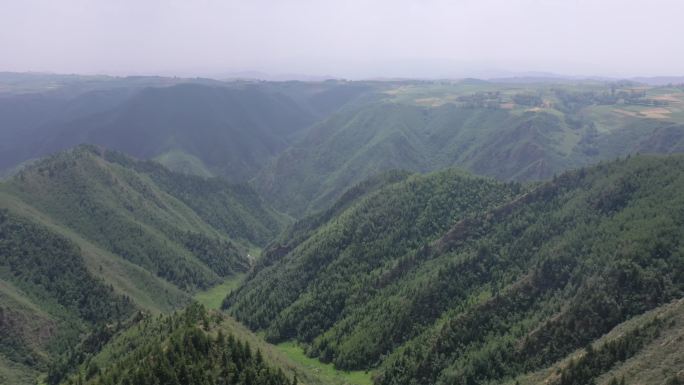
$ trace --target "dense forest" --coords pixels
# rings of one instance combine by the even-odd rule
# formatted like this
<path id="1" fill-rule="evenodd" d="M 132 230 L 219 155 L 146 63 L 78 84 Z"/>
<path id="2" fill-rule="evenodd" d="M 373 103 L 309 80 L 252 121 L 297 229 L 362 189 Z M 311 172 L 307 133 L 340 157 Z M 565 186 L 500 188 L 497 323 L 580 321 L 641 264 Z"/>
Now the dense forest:
<path id="1" fill-rule="evenodd" d="M 181 312 L 161 317 L 153 317 L 149 315 L 141 315 L 134 326 L 112 340 L 107 351 L 101 354 L 117 358 L 113 362 L 96 356 L 89 359 L 77 373 L 70 376 L 63 384 L 68 385 L 81 385 L 85 384 L 102 385 L 115 384 L 214 385 L 225 384 L 246 385 L 297 385 L 296 375 L 290 379 L 282 370 L 266 362 L 261 351 L 250 346 L 249 342 L 224 331 L 221 326 L 222 316 L 210 313 L 199 304 L 194 303 Z"/>
<path id="2" fill-rule="evenodd" d="M 0 383 L 23 385 L 205 384 L 342 385 L 458 384 L 473 385 L 684 384 L 684 158 L 684 116 L 684 87 L 674 84 L 653 86 L 629 81 L 366 81 L 274 82 L 138 77 L 125 78 L 0 74 L 0 309 Z"/>
<path id="3" fill-rule="evenodd" d="M 0 214 L 0 276 L 2 283 L 0 310 L 0 352 L 7 360 L 40 370 L 46 370 L 50 362 L 49 355 L 55 355 L 78 343 L 81 334 L 106 323 L 125 320 L 134 310 L 131 300 L 125 296 L 115 292 L 113 288 L 89 272 L 77 245 L 41 226 L 17 217 L 3 209 Z M 0 374 L 0 380 L 11 381 Z"/>
<path id="4" fill-rule="evenodd" d="M 293 338 L 309 345 L 309 353 L 342 369 L 364 369 L 378 367 L 378 384 L 449 383 L 474 384 L 501 381 L 548 366 L 633 317 L 684 295 L 684 270 L 680 240 L 684 234 L 681 189 L 684 185 L 684 157 L 635 157 L 566 173 L 528 190 L 518 186 L 446 173 L 423 177 L 387 186 L 350 207 L 289 249 L 275 244 L 270 252 L 284 254 L 257 272 L 224 302 L 229 312 L 251 327 L 266 330 L 266 337 L 274 341 Z M 421 199 L 421 191 L 429 191 L 429 199 Z M 476 209 L 459 211 L 459 206 Z"/>

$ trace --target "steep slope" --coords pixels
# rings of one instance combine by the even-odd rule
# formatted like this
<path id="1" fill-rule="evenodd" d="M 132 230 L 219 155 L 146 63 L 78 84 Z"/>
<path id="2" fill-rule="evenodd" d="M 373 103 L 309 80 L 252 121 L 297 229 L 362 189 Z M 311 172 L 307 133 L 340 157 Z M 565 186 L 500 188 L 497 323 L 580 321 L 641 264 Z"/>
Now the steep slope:
<path id="1" fill-rule="evenodd" d="M 297 383 L 295 379 L 288 378 L 282 370 L 265 361 L 263 353 L 259 350 L 254 351 L 248 342 L 236 337 L 233 333 L 225 334 L 225 326 L 220 315 L 207 313 L 200 305 L 192 305 L 181 313 L 154 320 L 144 316 L 132 327 L 124 333 L 115 337 L 102 353 L 89 360 L 82 371 L 63 382 L 67 384 L 111 384 L 115 383 L 128 384 L 216 384 L 220 383 L 266 385 L 288 385 Z M 109 359 L 101 359 L 104 355 Z"/>
<path id="2" fill-rule="evenodd" d="M 145 384 L 159 383 L 166 384 L 274 384 L 342 385 L 337 381 L 329 381 L 314 371 L 293 361 L 233 320 L 218 312 L 206 310 L 195 302 L 182 311 L 161 317 L 153 317 L 147 314 L 140 313 L 125 330 L 117 332 L 99 352 L 88 352 L 85 346 L 75 348 L 74 355 L 84 355 L 83 363 L 76 371 L 63 378 L 63 384 L 124 384 L 128 383 Z"/>
<path id="3" fill-rule="evenodd" d="M 129 298 L 118 293 L 102 279 L 89 272 L 79 247 L 67 239 L 51 232 L 46 228 L 9 213 L 5 210 L 0 210 L 0 342 L 0 359 L 15 370 L 0 367 L 0 382 L 17 384 L 32 383 L 40 371 L 46 371 L 51 357 L 78 343 L 80 334 L 88 331 L 97 324 L 125 319 L 133 312 L 133 305 Z"/>
<path id="4" fill-rule="evenodd" d="M 271 250 L 266 252 L 259 270 L 223 303 L 237 319 L 255 329 L 266 328 L 266 338 L 275 341 L 296 338 L 305 342 L 310 342 L 348 315 L 360 309 L 392 276 L 384 276 L 388 270 L 399 269 L 412 262 L 403 258 L 407 255 L 422 253 L 428 244 L 455 222 L 467 216 L 502 204 L 520 191 L 520 186 L 501 184 L 485 179 L 471 177 L 457 171 L 447 171 L 426 176 L 412 176 L 408 178 L 399 173 L 399 181 L 389 183 L 357 200 L 338 214 L 323 221 L 308 219 L 294 228 L 307 228 L 307 222 L 314 222 L 308 231 L 293 230 L 291 234 L 302 233 L 283 244 L 274 244 Z M 363 190 L 363 184 L 356 188 Z M 398 331 L 396 338 L 402 338 Z"/>
<path id="5" fill-rule="evenodd" d="M 100 82 L 84 79 L 82 84 L 76 79 L 62 85 L 58 79 L 44 89 L 31 87 L 25 92 L 12 92 L 13 86 L 5 84 L 0 80 L 0 171 L 10 169 L 24 161 L 40 157 L 84 143 L 96 144 L 144 159 L 156 158 L 176 171 L 218 174 L 238 183 L 253 177 L 263 164 L 283 150 L 313 123 L 371 90 L 368 85 L 333 81 L 316 83 L 290 82 L 279 83 L 261 82 L 223 82 L 195 79 L 150 78 L 137 81 L 132 78 L 110 78 Z M 3 92 L 3 84 L 11 92 Z"/>
<path id="6" fill-rule="evenodd" d="M 173 173 L 152 162 L 137 161 L 122 154 L 88 146 L 82 146 L 74 150 L 61 153 L 31 166 L 2 186 L 3 191 L 44 213 L 58 223 L 74 231 L 95 244 L 144 268 L 182 288 L 206 287 L 216 282 L 219 276 L 229 275 L 236 271 L 246 271 L 248 263 L 241 245 L 260 244 L 277 232 L 282 221 L 278 215 L 267 208 L 249 188 L 229 184 L 217 179 L 207 179 Z"/>
<path id="7" fill-rule="evenodd" d="M 201 159 L 205 166 L 217 174 L 227 176 L 234 180 L 243 180 L 253 174 L 262 162 L 285 147 L 287 135 L 312 124 L 313 118 L 304 112 L 291 100 L 281 95 L 273 95 L 257 88 L 212 87 L 200 85 L 179 85 L 165 88 L 150 88 L 142 91 L 110 111 L 85 117 L 77 121 L 70 121 L 61 126 L 49 129 L 56 136 L 45 138 L 46 151 L 70 147 L 80 143 L 91 143 L 122 151 L 139 158 L 151 158 L 171 150 L 181 150 Z"/>
<path id="8" fill-rule="evenodd" d="M 680 241 L 684 226 L 681 207 L 684 202 L 678 192 L 684 182 L 683 157 L 659 158 L 638 157 L 566 174 L 502 208 L 451 231 L 436 245 L 433 259 L 443 261 L 442 275 L 460 277 L 454 282 L 440 283 L 424 290 L 434 295 L 458 288 L 460 294 L 432 329 L 408 344 L 383 365 L 385 369 L 377 382 L 386 384 L 413 381 L 433 383 L 478 383 L 503 380 L 524 372 L 544 367 L 592 341 L 627 319 L 683 295 L 684 285 Z M 427 268 L 415 270 L 415 276 L 429 275 Z"/>
<path id="9" fill-rule="evenodd" d="M 92 146 L 81 146 L 34 163 L 0 186 L 0 378 L 18 384 L 33 383 L 37 375 L 46 371 L 49 363 L 79 342 L 82 337 L 106 325 L 117 325 L 137 308 L 159 313 L 188 304 L 190 292 L 216 284 L 237 273 L 242 274 L 249 268 L 248 248 L 262 244 L 280 231 L 284 219 L 265 205 L 250 188 L 221 181 L 174 173 L 151 161 L 137 161 L 123 154 Z M 63 367 L 67 369 L 74 363 L 66 362 Z"/>
<path id="10" fill-rule="evenodd" d="M 521 384 L 554 384 L 563 385 L 591 383 L 611 385 L 623 383 L 633 383 L 653 385 L 681 383 L 684 379 L 684 371 L 681 364 L 684 358 L 684 299 L 679 299 L 633 318 L 619 325 L 592 344 L 569 355 L 548 368 L 518 377 L 514 381 Z"/>
<path id="11" fill-rule="evenodd" d="M 427 180 L 424 190 L 434 197 L 426 215 L 399 217 L 395 215 L 414 212 L 397 202 L 400 186 L 409 187 L 412 182 L 402 182 L 379 191 L 374 199 L 388 204 L 375 213 L 369 199 L 342 212 L 254 275 L 225 301 L 229 311 L 254 329 L 264 329 L 271 340 L 294 338 L 309 344 L 309 353 L 342 368 L 378 367 L 377 384 L 438 383 L 480 384 L 506 382 L 522 374 L 546 368 L 601 336 L 628 319 L 684 296 L 684 270 L 681 241 L 684 235 L 684 195 L 684 156 L 658 157 L 638 156 L 564 174 L 519 196 L 513 186 L 444 174 L 442 183 L 453 188 L 438 189 Z M 633 346 L 635 358 L 651 342 L 645 341 Z M 432 200 L 418 196 L 408 200 L 420 205 Z M 422 191 L 420 177 L 408 191 Z M 611 368 L 606 367 L 592 374 L 597 377 Z"/>
<path id="12" fill-rule="evenodd" d="M 684 151 L 684 102 L 679 89 L 655 88 L 641 92 L 626 88 L 610 96 L 608 89 L 586 83 L 574 87 L 555 85 L 467 84 L 443 85 L 432 83 L 409 83 L 404 85 L 388 83 L 385 95 L 342 110 L 312 127 L 305 137 L 295 143 L 261 171 L 255 181 L 256 189 L 278 208 L 298 217 L 328 207 L 347 188 L 378 172 L 395 169 L 423 172 L 459 167 L 479 175 L 491 176 L 501 180 L 543 180 L 566 170 L 633 153 L 668 153 Z"/>

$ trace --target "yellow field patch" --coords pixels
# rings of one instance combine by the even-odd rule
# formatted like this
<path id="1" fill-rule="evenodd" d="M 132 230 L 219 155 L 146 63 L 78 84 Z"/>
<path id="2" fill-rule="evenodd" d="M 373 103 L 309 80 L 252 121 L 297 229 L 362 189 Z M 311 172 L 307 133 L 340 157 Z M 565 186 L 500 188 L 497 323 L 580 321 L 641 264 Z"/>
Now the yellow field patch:
<path id="1" fill-rule="evenodd" d="M 390 95 L 397 95 L 405 92 L 407 88 L 408 87 L 403 86 L 402 87 L 398 87 L 393 89 L 391 89 L 384 91 L 385 94 Z"/>
<path id="2" fill-rule="evenodd" d="M 672 94 L 667 94 L 655 96 L 651 97 L 651 99 L 664 101 L 672 103 L 683 103 L 684 97 L 684 93 L 670 93 Z"/>
<path id="3" fill-rule="evenodd" d="M 443 99 L 434 97 L 428 97 L 424 98 L 419 98 L 414 100 L 415 103 L 419 105 L 425 106 L 436 107 L 440 106 L 446 103 L 447 102 Z"/>
<path id="4" fill-rule="evenodd" d="M 622 109 L 613 109 L 612 111 L 619 114 L 634 117 L 641 117 L 657 119 L 666 119 L 671 115 L 671 111 L 665 108 L 659 107 L 650 108 L 638 111 L 630 111 Z"/>

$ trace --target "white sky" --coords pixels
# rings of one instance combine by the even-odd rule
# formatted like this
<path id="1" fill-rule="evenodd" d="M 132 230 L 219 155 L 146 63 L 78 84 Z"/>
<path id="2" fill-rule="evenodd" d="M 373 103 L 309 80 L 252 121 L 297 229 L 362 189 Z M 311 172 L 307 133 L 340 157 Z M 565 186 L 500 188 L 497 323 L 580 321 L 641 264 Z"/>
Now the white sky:
<path id="1" fill-rule="evenodd" d="M 684 0 L 281 0 L 0 0 L 0 71 L 46 71 L 66 73 L 197 75 L 214 76 L 240 71 L 260 71 L 273 74 L 329 75 L 351 78 L 382 77 L 447 77 L 501 75 L 506 72 L 542 71 L 574 75 L 626 76 L 684 75 Z"/>

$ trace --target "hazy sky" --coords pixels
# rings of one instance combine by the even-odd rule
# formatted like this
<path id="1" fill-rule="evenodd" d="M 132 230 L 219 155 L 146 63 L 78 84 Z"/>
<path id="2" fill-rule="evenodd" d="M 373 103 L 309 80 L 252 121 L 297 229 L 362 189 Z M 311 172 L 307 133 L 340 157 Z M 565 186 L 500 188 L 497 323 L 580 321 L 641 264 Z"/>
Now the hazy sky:
<path id="1" fill-rule="evenodd" d="M 684 0 L 309 0 L 0 0 L 0 70 L 75 73 L 202 75 L 218 76 L 239 71 L 259 71 L 275 74 L 330 75 L 351 78 L 378 77 L 449 77 L 502 75 L 506 71 L 543 71 L 574 75 L 631 76 L 640 75 L 684 75 Z"/>

